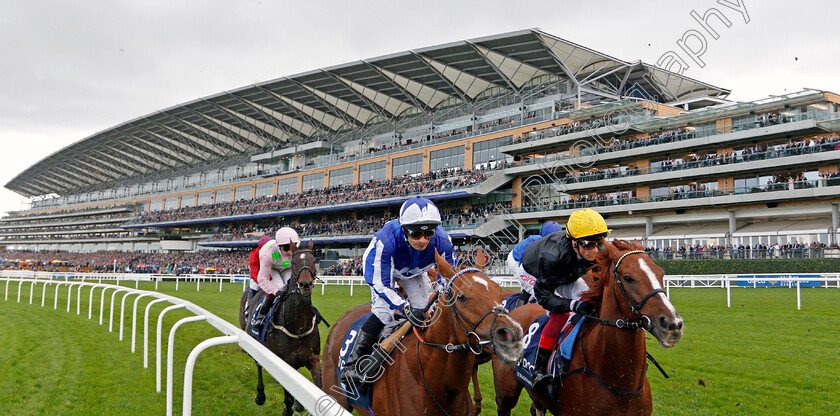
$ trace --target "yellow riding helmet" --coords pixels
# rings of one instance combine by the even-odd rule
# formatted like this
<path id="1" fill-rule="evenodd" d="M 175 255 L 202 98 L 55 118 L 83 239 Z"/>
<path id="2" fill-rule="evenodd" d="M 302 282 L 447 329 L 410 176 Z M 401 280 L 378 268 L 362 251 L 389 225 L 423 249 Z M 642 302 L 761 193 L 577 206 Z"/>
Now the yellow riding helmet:
<path id="1" fill-rule="evenodd" d="M 609 233 L 613 230 L 607 228 L 604 218 L 598 213 L 591 209 L 583 209 L 572 213 L 567 223 L 566 230 L 567 235 L 572 238 L 579 239 Z"/>

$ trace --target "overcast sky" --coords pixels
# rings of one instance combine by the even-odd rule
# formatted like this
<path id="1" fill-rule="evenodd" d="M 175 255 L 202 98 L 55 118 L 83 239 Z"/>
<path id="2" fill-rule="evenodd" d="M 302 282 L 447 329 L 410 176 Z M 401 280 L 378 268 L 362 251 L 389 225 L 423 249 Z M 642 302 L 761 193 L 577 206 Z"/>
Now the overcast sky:
<path id="1" fill-rule="evenodd" d="M 0 0 L 0 142 L 4 147 L 0 172 L 0 186 L 5 184 L 28 167 L 64 147 L 109 127 L 180 103 L 255 83 L 316 69 L 402 51 L 529 28 L 539 28 L 551 34 L 628 61 L 641 60 L 655 65 L 666 51 L 675 51 L 690 65 L 685 75 L 734 91 L 729 98 L 744 101 L 797 91 L 805 87 L 840 92 L 840 41 L 835 28 L 840 2 L 826 0 L 805 2 L 740 0 L 749 17 L 712 0 L 679 1 L 523 2 L 485 0 L 478 2 L 427 1 L 401 5 L 394 1 L 293 2 L 242 0 L 181 0 L 177 1 L 119 0 L 73 2 L 37 0 Z M 688 30 L 698 30 L 707 40 L 702 69 L 676 43 Z M 711 8 L 718 9 L 732 22 L 728 28 L 713 17 L 710 24 L 720 37 L 715 41 L 689 14 L 693 10 L 702 16 Z M 24 198 L 3 188 L 0 192 L 0 212 L 22 209 Z"/>

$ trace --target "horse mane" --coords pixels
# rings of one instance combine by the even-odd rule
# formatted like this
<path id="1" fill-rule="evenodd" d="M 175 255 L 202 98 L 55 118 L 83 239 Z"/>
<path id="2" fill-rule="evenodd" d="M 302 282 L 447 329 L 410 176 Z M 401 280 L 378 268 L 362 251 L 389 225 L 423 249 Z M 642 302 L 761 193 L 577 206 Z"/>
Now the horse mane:
<path id="1" fill-rule="evenodd" d="M 608 251 L 604 250 L 597 254 L 594 264 L 583 277 L 590 289 L 588 291 L 581 294 L 581 298 L 589 301 L 600 307 L 602 300 L 605 286 L 612 274 L 612 260 Z M 619 251 L 634 250 L 632 242 L 624 240 L 614 240 L 611 242 Z"/>

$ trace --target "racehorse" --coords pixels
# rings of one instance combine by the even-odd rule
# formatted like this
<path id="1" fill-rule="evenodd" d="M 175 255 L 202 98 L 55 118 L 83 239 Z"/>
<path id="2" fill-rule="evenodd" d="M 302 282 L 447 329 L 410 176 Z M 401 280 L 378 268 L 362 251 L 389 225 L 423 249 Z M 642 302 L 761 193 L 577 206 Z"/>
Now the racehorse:
<path id="1" fill-rule="evenodd" d="M 527 389 L 533 402 L 531 410 L 543 416 L 547 410 L 556 415 L 650 415 L 652 411 L 652 398 L 647 376 L 645 332 L 649 331 L 664 348 L 676 346 L 682 337 L 683 321 L 662 289 L 663 270 L 650 259 L 638 241 L 615 240 L 604 244 L 606 250 L 599 254 L 594 267 L 585 276 L 590 289 L 581 296 L 596 305 L 593 317 L 587 317 L 575 346 L 567 372 L 563 373 L 556 401 Z M 493 358 L 495 392 L 499 415 L 509 415 L 518 400 L 523 386 L 515 376 L 513 366 Z M 538 305 L 532 304 L 515 309 L 509 315 L 531 334 L 531 323 L 546 311 Z"/>
<path id="2" fill-rule="evenodd" d="M 373 399 L 371 408 L 376 416 L 403 415 L 468 415 L 470 408 L 468 385 L 476 355 L 484 351 L 493 351 L 502 362 L 515 362 L 522 356 L 521 326 L 511 320 L 498 301 L 500 287 L 476 268 L 453 269 L 440 255 L 435 255 L 438 272 L 448 281 L 441 288 L 439 294 L 433 295 L 433 314 L 424 330 L 408 334 L 394 351 L 384 370 L 371 386 Z M 328 336 L 324 349 L 324 385 L 330 387 L 324 389 L 348 411 L 355 407 L 360 414 L 369 415 L 368 410 L 348 403 L 347 392 L 338 384 L 337 369 L 344 336 L 353 322 L 369 310 L 369 305 L 360 305 L 344 314 L 334 325 Z"/>
<path id="3" fill-rule="evenodd" d="M 312 308 L 311 296 L 316 277 L 315 257 L 312 250 L 314 242 L 310 241 L 306 248 L 299 249 L 295 243 L 291 242 L 291 265 L 292 275 L 287 284 L 285 294 L 277 301 L 281 304 L 276 306 L 266 329 L 265 346 L 281 359 L 295 369 L 306 367 L 310 372 L 316 385 L 321 388 L 320 338 L 316 316 Z M 255 403 L 261 406 L 265 401 L 262 366 L 257 363 L 258 382 Z M 292 406 L 296 400 L 284 389 L 284 416 L 289 416 L 293 414 Z M 253 315 L 264 292 L 260 290 L 249 306 L 249 317 Z M 302 412 L 303 408 L 298 405 L 297 410 Z"/>

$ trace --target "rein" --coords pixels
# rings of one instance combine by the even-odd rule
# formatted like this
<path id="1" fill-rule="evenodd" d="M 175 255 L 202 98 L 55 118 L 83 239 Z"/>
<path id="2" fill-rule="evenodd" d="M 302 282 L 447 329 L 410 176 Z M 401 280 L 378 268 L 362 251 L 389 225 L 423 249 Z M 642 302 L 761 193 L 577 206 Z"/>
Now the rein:
<path id="1" fill-rule="evenodd" d="M 304 265 L 300 268 L 296 272 L 292 266 L 292 278 L 290 281 L 292 288 L 284 294 L 282 299 L 283 301 L 281 314 L 284 314 L 286 305 L 285 301 L 290 295 L 295 294 L 302 295 L 298 282 L 300 273 L 307 269 L 313 278 L 313 279 L 317 279 L 317 275 L 313 269 L 306 265 Z M 294 339 L 299 339 L 307 336 L 313 333 L 317 325 L 317 315 L 313 314 L 312 322 L 308 330 L 298 334 L 294 334 L 288 331 L 285 326 L 275 324 L 272 320 L 271 325 L 274 329 L 278 329 L 287 336 Z M 292 255 L 293 257 L 299 253 L 311 253 L 311 250 L 307 249 L 299 249 Z"/>
<path id="2" fill-rule="evenodd" d="M 650 331 L 652 327 L 652 323 L 649 317 L 640 313 L 641 309 L 646 302 L 652 297 L 659 293 L 666 293 L 663 289 L 655 289 L 643 297 L 639 303 L 634 303 L 629 297 L 618 270 L 621 263 L 627 256 L 634 254 L 647 254 L 642 250 L 634 250 L 624 253 L 613 265 L 613 275 L 620 290 L 631 310 L 639 321 L 630 321 L 623 319 L 611 320 L 603 319 L 599 317 L 587 316 L 587 319 L 590 319 L 602 325 L 611 326 L 621 329 L 634 331 L 640 329 L 646 331 Z M 566 372 L 561 372 L 560 376 L 564 377 L 575 374 L 582 373 L 592 376 L 604 388 L 614 394 L 626 397 L 632 397 L 641 394 L 645 386 L 644 379 L 649 365 L 646 363 L 641 376 L 642 380 L 641 387 L 634 391 L 625 391 L 606 383 L 597 373 L 590 369 L 586 362 L 585 351 L 581 344 L 581 351 L 584 355 L 584 367 L 579 368 Z M 646 351 L 645 356 L 652 361 L 661 372 L 666 379 L 668 375 L 655 359 Z M 620 310 L 620 304 L 614 290 L 613 292 L 614 298 Z"/>
<path id="3" fill-rule="evenodd" d="M 455 345 L 451 343 L 445 344 L 438 344 L 425 341 L 415 326 L 413 330 L 419 341 L 416 345 L 416 355 L 421 379 L 428 395 L 440 411 L 445 415 L 450 415 L 436 399 L 428 386 L 420 357 L 420 344 L 444 350 L 448 353 L 463 352 L 470 352 L 476 355 L 481 354 L 483 345 L 489 345 L 495 353 L 495 345 L 492 340 L 483 341 L 475 331 L 482 321 L 487 318 L 490 314 L 494 314 L 490 325 L 491 333 L 496 321 L 499 316 L 508 316 L 507 311 L 501 307 L 495 307 L 487 312 L 473 325 L 459 310 L 452 294 L 452 285 L 457 278 L 468 272 L 484 273 L 480 270 L 475 268 L 467 268 L 461 270 L 449 279 L 443 292 L 449 311 L 450 325 L 456 341 L 458 337 L 453 321 L 457 321 L 466 337 L 466 342 Z M 471 337 L 475 338 L 477 344 L 475 349 L 470 342 Z M 433 302 L 440 302 L 439 293 L 434 295 Z M 473 328 L 469 331 L 464 326 L 463 321 Z M 453 313 L 458 318 L 453 320 Z M 469 400 L 466 408 L 470 409 Z"/>

